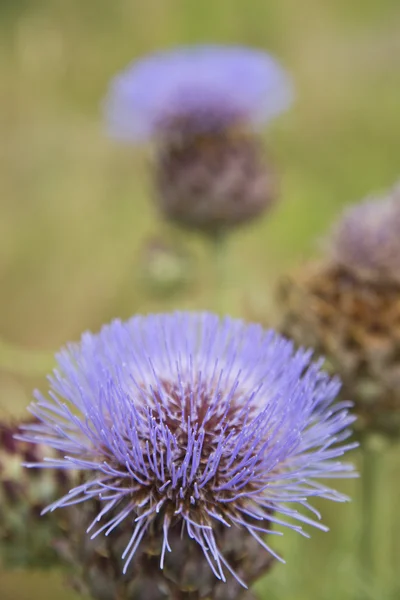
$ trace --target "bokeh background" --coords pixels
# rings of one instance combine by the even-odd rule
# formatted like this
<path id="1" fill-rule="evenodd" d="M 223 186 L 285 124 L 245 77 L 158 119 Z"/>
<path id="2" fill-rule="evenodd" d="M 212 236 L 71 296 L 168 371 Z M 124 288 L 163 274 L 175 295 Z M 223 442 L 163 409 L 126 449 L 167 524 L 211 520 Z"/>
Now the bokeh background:
<path id="1" fill-rule="evenodd" d="M 135 57 L 158 49 L 195 42 L 242 43 L 264 48 L 278 56 L 294 78 L 297 96 L 294 108 L 269 127 L 264 138 L 281 173 L 282 201 L 272 215 L 235 234 L 231 240 L 227 259 L 222 309 L 235 315 L 272 321 L 273 288 L 280 274 L 319 249 L 317 245 L 330 223 L 344 205 L 392 185 L 400 176 L 400 2 L 394 0 L 116 0 L 0 0 L 0 339 L 0 407 L 2 419 L 23 414 L 33 386 L 46 387 L 40 371 L 48 358 L 26 359 L 22 353 L 8 351 L 3 342 L 48 353 L 88 329 L 96 330 L 111 317 L 127 317 L 133 313 L 176 308 L 217 308 L 209 253 L 200 238 L 179 234 L 178 242 L 190 255 L 192 279 L 186 288 L 162 295 L 146 285 L 146 243 L 155 236 L 177 239 L 157 218 L 148 194 L 145 151 L 116 145 L 105 137 L 101 114 L 101 101 L 111 76 Z M 267 600 L 398 600 L 400 593 L 398 578 L 400 525 L 398 511 L 400 459 L 397 448 L 387 448 L 382 463 L 376 550 L 377 573 L 372 585 L 364 586 L 357 564 L 360 503 L 359 483 L 350 482 L 340 487 L 355 497 L 351 505 L 319 505 L 332 532 L 325 534 L 314 532 L 310 541 L 288 532 L 279 545 L 289 564 L 277 567 L 258 587 Z M 63 586 L 60 573 L 0 573 L 0 599 L 25 600 L 38 596 L 41 600 L 78 598 Z"/>

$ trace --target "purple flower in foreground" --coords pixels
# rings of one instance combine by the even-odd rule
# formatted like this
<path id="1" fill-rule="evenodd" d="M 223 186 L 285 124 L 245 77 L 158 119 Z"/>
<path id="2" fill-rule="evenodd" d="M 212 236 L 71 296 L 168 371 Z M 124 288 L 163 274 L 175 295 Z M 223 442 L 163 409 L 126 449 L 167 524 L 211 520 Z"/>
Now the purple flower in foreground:
<path id="1" fill-rule="evenodd" d="M 318 521 L 320 514 L 308 504 L 311 497 L 322 497 L 340 502 L 347 498 L 315 479 L 353 476 L 353 467 L 337 460 L 355 444 L 345 442 L 349 435 L 348 426 L 355 420 L 348 414 L 349 402 L 333 403 L 341 386 L 320 370 L 320 365 L 311 362 L 311 351 L 294 350 L 291 342 L 271 331 L 266 333 L 261 326 L 205 313 L 176 313 L 133 317 L 127 322 L 114 321 L 95 335 L 85 332 L 79 344 L 71 344 L 58 355 L 58 368 L 50 378 L 50 400 L 38 393 L 30 411 L 42 422 L 25 427 L 25 440 L 49 445 L 65 457 L 29 466 L 82 470 L 83 483 L 46 509 L 51 510 L 82 502 L 97 502 L 101 508 L 88 530 L 93 537 L 124 527 L 129 531 L 124 557 L 126 571 L 140 544 L 157 529 L 160 536 L 160 568 L 166 562 L 171 550 L 169 534 L 179 529 L 187 543 L 201 549 L 216 577 L 225 581 L 225 568 L 244 584 L 233 570 L 219 545 L 221 531 L 234 530 L 253 538 L 271 554 L 277 556 L 263 538 L 272 524 L 285 525 L 305 535 L 300 524 L 307 523 L 326 530 Z M 294 508 L 295 504 L 315 515 L 311 518 Z"/>
<path id="2" fill-rule="evenodd" d="M 177 120 L 188 120 L 193 128 L 204 131 L 225 129 L 239 123 L 258 125 L 269 120 L 287 109 L 292 100 L 292 86 L 286 73 L 276 60 L 265 52 L 243 47 L 211 45 L 188 47 L 152 55 L 135 62 L 113 80 L 105 103 L 106 117 L 110 133 L 118 138 L 136 142 L 150 138 L 169 126 Z"/>

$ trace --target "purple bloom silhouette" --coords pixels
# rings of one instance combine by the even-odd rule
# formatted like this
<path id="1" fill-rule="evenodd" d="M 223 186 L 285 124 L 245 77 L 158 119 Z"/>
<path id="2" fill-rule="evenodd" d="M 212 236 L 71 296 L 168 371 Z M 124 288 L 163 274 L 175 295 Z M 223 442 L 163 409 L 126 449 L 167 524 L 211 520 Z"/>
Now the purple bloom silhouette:
<path id="1" fill-rule="evenodd" d="M 265 52 L 247 48 L 212 45 L 188 47 L 151 55 L 135 62 L 112 81 L 105 103 L 106 118 L 111 136 L 135 142 L 150 138 L 165 129 L 169 130 L 178 121 L 190 122 L 190 128 L 204 132 L 225 129 L 237 124 L 258 125 L 269 120 L 287 109 L 292 100 L 292 86 L 286 73 L 276 60 Z"/>
<path id="2" fill-rule="evenodd" d="M 212 238 L 221 238 L 228 230 L 253 220 L 272 207 L 278 195 L 278 187 L 274 169 L 266 157 L 257 131 L 258 127 L 288 108 L 292 99 L 292 85 L 284 69 L 266 52 L 245 47 L 206 45 L 181 48 L 151 55 L 134 62 L 111 81 L 104 105 L 106 125 L 111 136 L 126 142 L 137 143 L 149 140 L 154 141 L 152 179 L 156 202 L 163 216 L 181 226 L 200 231 Z"/>
<path id="3" fill-rule="evenodd" d="M 362 202 L 346 208 L 333 231 L 330 241 L 331 258 L 343 267 L 361 279 L 372 281 L 390 282 L 400 283 L 400 184 L 398 184 L 384 196 L 368 198 Z"/>
<path id="4" fill-rule="evenodd" d="M 322 497 L 340 502 L 347 499 L 315 479 L 353 476 L 353 467 L 337 460 L 355 444 L 345 442 L 349 435 L 348 427 L 355 419 L 348 414 L 349 402 L 334 402 L 341 384 L 322 372 L 318 363 L 311 363 L 311 351 L 295 350 L 291 342 L 271 331 L 265 332 L 261 326 L 207 313 L 176 313 L 134 317 L 127 322 L 113 321 L 97 334 L 85 333 L 79 344 L 70 344 L 58 354 L 58 368 L 49 379 L 51 387 L 48 400 L 38 392 L 30 410 L 42 422 L 25 427 L 24 438 L 34 443 L 47 444 L 64 455 L 62 459 L 51 458 L 28 466 L 82 470 L 83 483 L 50 506 L 49 510 L 91 500 L 98 501 L 102 509 L 88 529 L 93 537 L 104 532 L 106 536 L 123 523 L 132 531 L 124 553 L 125 573 L 143 537 L 158 526 L 162 540 L 161 569 L 170 550 L 169 531 L 176 527 L 200 546 L 216 577 L 225 581 L 225 568 L 245 585 L 233 571 L 218 545 L 218 531 L 227 528 L 238 528 L 258 541 L 267 551 L 277 556 L 262 536 L 270 531 L 271 524 L 287 526 L 305 535 L 300 524 L 306 523 L 327 530 L 318 521 L 321 515 L 309 505 L 309 498 Z M 294 505 L 312 512 L 313 518 L 300 512 Z"/>

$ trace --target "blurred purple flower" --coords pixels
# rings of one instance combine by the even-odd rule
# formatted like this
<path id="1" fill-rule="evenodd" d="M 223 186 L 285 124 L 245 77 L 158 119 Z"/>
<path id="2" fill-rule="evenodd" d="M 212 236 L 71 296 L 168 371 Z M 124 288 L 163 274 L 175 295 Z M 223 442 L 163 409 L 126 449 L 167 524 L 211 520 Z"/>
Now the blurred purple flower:
<path id="1" fill-rule="evenodd" d="M 400 283 L 400 185 L 396 185 L 385 197 L 369 198 L 346 209 L 333 231 L 330 241 L 330 254 L 334 261 L 361 279 Z"/>
<path id="2" fill-rule="evenodd" d="M 310 497 L 321 497 L 340 502 L 347 499 L 315 479 L 353 476 L 353 467 L 336 460 L 355 445 L 344 442 L 350 434 L 348 427 L 354 420 L 348 413 L 349 402 L 333 403 L 341 385 L 320 370 L 320 364 L 311 363 L 311 351 L 294 350 L 291 342 L 271 331 L 266 333 L 261 326 L 205 313 L 175 313 L 133 318 L 125 323 L 114 321 L 95 335 L 85 332 L 79 344 L 71 344 L 58 355 L 58 368 L 49 379 L 51 385 L 50 400 L 37 393 L 31 411 L 42 423 L 25 427 L 24 439 L 41 444 L 47 444 L 65 455 L 60 461 L 54 458 L 27 466 L 82 469 L 84 482 L 47 509 L 52 510 L 92 499 L 100 501 L 104 507 L 88 529 L 94 537 L 103 531 L 107 535 L 126 520 L 131 528 L 130 539 L 124 553 L 126 571 L 143 537 L 158 526 L 162 539 L 161 568 L 170 549 L 168 533 L 177 526 L 199 545 L 216 577 L 225 581 L 224 569 L 230 570 L 241 583 L 219 548 L 217 532 L 226 527 L 238 528 L 255 539 L 271 554 L 277 556 L 262 538 L 272 524 L 285 525 L 305 535 L 300 524 L 305 523 L 326 530 L 324 526 L 286 503 L 310 510 L 318 520 L 321 515 L 307 503 Z"/>
<path id="3" fill-rule="evenodd" d="M 111 136 L 128 141 L 136 142 L 150 138 L 178 120 L 189 120 L 192 127 L 199 131 L 210 131 L 224 129 L 238 123 L 255 126 L 268 121 L 288 108 L 292 100 L 292 86 L 284 69 L 268 53 L 248 48 L 211 45 L 190 47 L 154 54 L 135 62 L 112 81 L 105 104 L 106 118 Z"/>

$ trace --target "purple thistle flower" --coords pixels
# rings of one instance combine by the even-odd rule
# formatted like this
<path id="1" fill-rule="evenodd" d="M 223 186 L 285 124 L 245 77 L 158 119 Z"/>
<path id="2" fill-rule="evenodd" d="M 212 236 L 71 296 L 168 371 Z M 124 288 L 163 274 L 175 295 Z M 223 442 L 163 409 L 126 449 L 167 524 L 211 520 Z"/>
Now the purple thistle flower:
<path id="1" fill-rule="evenodd" d="M 292 87 L 287 75 L 275 59 L 265 52 L 242 47 L 210 45 L 189 47 L 151 55 L 132 64 L 112 81 L 105 103 L 106 118 L 111 135 L 123 140 L 135 142 L 150 138 L 177 121 L 189 121 L 192 128 L 201 132 L 225 129 L 239 123 L 255 126 L 268 121 L 288 108 L 292 100 Z"/>
<path id="2" fill-rule="evenodd" d="M 225 581 L 225 568 L 244 584 L 229 565 L 218 544 L 218 530 L 237 527 L 276 557 L 262 536 L 270 531 L 271 524 L 285 525 L 307 536 L 301 527 L 304 523 L 326 530 L 319 522 L 320 514 L 309 505 L 309 498 L 321 497 L 340 502 L 347 499 L 316 479 L 354 476 L 353 467 L 337 460 L 356 444 L 345 442 L 350 434 L 348 427 L 355 419 L 348 414 L 349 402 L 333 403 L 341 385 L 321 371 L 320 364 L 311 362 L 311 351 L 293 349 L 293 343 L 271 331 L 265 332 L 261 326 L 205 313 L 176 313 L 134 317 L 125 323 L 116 320 L 95 335 L 85 332 L 79 344 L 70 344 L 57 355 L 58 367 L 50 378 L 50 400 L 38 392 L 30 410 L 42 423 L 25 427 L 24 440 L 48 445 L 65 456 L 61 460 L 52 458 L 26 466 L 82 470 L 83 483 L 46 509 L 51 510 L 93 500 L 99 502 L 102 509 L 87 529 L 92 537 L 109 534 L 123 523 L 131 529 L 130 538 L 123 555 L 126 571 L 144 537 L 157 524 L 162 536 L 161 569 L 170 550 L 169 531 L 179 525 L 183 534 L 199 545 L 216 577 Z M 293 504 L 312 513 L 311 517 L 296 509 Z"/>
<path id="3" fill-rule="evenodd" d="M 168 219 L 182 226 L 200 231 L 211 237 L 221 237 L 227 230 L 253 220 L 272 206 L 277 198 L 277 185 L 274 169 L 266 158 L 256 131 L 258 126 L 282 112 L 290 105 L 292 98 L 292 86 L 284 69 L 266 52 L 247 48 L 211 45 L 188 47 L 151 55 L 134 63 L 112 80 L 105 102 L 105 117 L 110 136 L 133 143 L 154 139 L 153 183 L 156 201 L 161 212 Z"/>
<path id="4" fill-rule="evenodd" d="M 367 199 L 346 209 L 334 230 L 330 240 L 331 256 L 335 262 L 348 270 L 361 279 L 381 282 L 400 283 L 400 185 L 396 185 L 390 193 L 383 197 Z"/>

